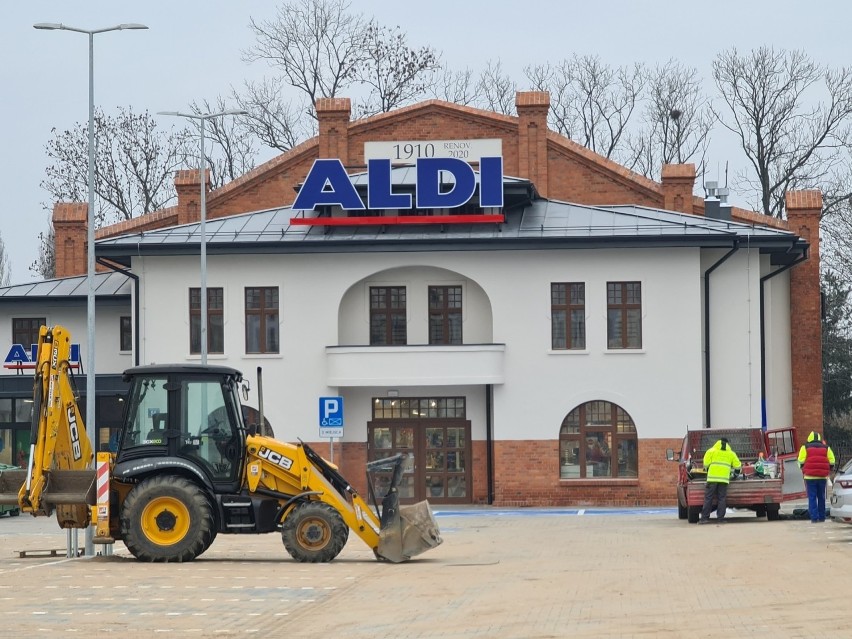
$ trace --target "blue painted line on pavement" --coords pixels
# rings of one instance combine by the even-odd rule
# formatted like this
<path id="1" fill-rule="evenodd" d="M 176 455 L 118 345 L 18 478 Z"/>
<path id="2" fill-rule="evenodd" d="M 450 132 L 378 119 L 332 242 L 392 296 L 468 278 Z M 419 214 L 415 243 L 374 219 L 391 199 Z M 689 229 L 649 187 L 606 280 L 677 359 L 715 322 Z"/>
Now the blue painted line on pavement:
<path id="1" fill-rule="evenodd" d="M 540 517 L 563 516 L 596 516 L 619 515 L 665 515 L 669 516 L 677 510 L 673 508 L 664 508 L 644 509 L 640 508 L 608 509 L 587 508 L 575 509 L 560 509 L 556 508 L 546 509 L 504 509 L 494 510 L 478 509 L 438 510 L 433 508 L 433 514 L 437 517 Z"/>

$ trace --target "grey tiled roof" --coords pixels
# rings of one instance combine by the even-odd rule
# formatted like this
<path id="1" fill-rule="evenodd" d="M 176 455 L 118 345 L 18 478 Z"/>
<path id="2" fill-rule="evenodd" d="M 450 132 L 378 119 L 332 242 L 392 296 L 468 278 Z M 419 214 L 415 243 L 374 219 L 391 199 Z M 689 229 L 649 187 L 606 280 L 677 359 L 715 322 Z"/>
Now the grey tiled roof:
<path id="1" fill-rule="evenodd" d="M 78 276 L 37 281 L 4 287 L 0 287 L 0 299 L 29 298 L 85 298 L 88 294 L 87 276 Z M 100 298 L 110 297 L 131 296 L 131 281 L 128 276 L 110 270 L 110 272 L 95 273 L 95 295 Z"/>
<path id="2" fill-rule="evenodd" d="M 288 208 L 273 209 L 206 221 L 206 240 L 209 251 L 222 250 L 233 253 L 238 246 L 242 252 L 252 252 L 250 244 L 277 245 L 286 252 L 286 245 L 330 245 L 337 242 L 354 241 L 382 244 L 394 242 L 426 242 L 474 239 L 494 244 L 493 248 L 500 248 L 515 240 L 535 241 L 539 239 L 589 242 L 602 239 L 636 242 L 680 239 L 691 245 L 702 245 L 702 239 L 712 245 L 735 238 L 758 243 L 779 240 L 789 243 L 797 236 L 784 230 L 636 206 L 588 206 L 543 200 L 538 200 L 522 209 L 507 211 L 505 224 L 469 224 L 440 226 L 432 225 L 343 226 L 330 228 L 291 225 L 290 220 L 303 214 Z M 200 242 L 200 224 L 195 223 L 105 239 L 97 241 L 97 254 L 114 257 L 152 248 L 163 250 L 194 245 L 196 253 Z"/>
<path id="3" fill-rule="evenodd" d="M 461 250 L 475 244 L 478 250 L 513 248 L 535 248 L 617 246 L 674 246 L 723 247 L 742 242 L 777 254 L 779 262 L 789 261 L 806 250 L 806 243 L 789 231 L 638 206 L 588 206 L 538 198 L 530 180 L 504 176 L 505 222 L 484 224 L 327 226 L 291 225 L 291 218 L 317 215 L 313 212 L 294 211 L 284 207 L 208 220 L 205 231 L 207 251 L 212 254 L 312 252 L 392 250 Z M 95 252 L 129 266 L 132 255 L 155 254 L 198 254 L 201 239 L 199 222 L 98 240 Z M 415 171 L 413 167 L 402 166 L 392 169 L 392 184 L 402 189 L 414 189 Z M 368 186 L 365 172 L 349 176 L 355 186 L 362 194 Z"/>

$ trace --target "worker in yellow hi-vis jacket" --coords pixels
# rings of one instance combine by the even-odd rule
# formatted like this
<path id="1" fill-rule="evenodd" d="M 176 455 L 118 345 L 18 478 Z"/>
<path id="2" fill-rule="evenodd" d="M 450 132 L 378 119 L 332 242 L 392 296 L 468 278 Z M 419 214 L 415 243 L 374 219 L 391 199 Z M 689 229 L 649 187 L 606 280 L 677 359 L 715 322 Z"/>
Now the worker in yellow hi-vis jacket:
<path id="1" fill-rule="evenodd" d="M 709 516 L 711 512 L 714 499 L 717 503 L 717 522 L 722 524 L 725 520 L 727 490 L 731 475 L 740 472 L 742 465 L 738 457 L 731 447 L 727 438 L 722 437 L 704 455 L 703 464 L 707 474 L 703 508 L 698 524 L 705 524 L 710 522 Z"/>

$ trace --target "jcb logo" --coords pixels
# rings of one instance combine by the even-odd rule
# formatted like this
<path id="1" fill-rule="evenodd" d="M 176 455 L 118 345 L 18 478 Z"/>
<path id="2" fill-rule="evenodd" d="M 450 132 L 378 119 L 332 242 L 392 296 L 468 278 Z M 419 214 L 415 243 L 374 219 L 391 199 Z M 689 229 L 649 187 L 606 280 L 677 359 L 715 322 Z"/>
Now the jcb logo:
<path id="1" fill-rule="evenodd" d="M 258 453 L 259 457 L 266 459 L 272 463 L 278 465 L 286 470 L 290 470 L 293 463 L 293 460 L 283 456 L 279 453 L 262 446 L 261 446 Z"/>
<path id="2" fill-rule="evenodd" d="M 69 424 L 69 428 L 72 452 L 74 460 L 80 460 L 82 456 L 81 445 L 79 439 L 79 431 L 75 413 L 73 407 L 69 407 L 67 410 Z"/>

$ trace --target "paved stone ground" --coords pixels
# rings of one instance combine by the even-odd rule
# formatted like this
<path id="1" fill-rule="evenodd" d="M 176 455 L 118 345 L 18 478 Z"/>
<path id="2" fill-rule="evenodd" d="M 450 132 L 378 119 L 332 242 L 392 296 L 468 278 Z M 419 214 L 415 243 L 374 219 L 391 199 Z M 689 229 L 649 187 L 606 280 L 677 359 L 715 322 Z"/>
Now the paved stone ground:
<path id="1" fill-rule="evenodd" d="M 329 564 L 303 565 L 289 559 L 278 535 L 220 536 L 206 554 L 191 564 L 142 564 L 130 558 L 120 543 L 112 557 L 80 558 L 18 558 L 18 549 L 64 548 L 66 538 L 53 521 L 22 517 L 0 519 L 0 637 L 108 636 L 123 637 L 258 637 L 407 639 L 434 638 L 691 637 L 711 636 L 783 639 L 851 635 L 848 607 L 852 584 L 852 526 L 795 520 L 771 522 L 738 511 L 726 525 L 696 526 L 678 520 L 673 509 L 628 511 L 498 510 L 486 508 L 437 512 L 445 544 L 411 562 L 396 565 L 379 562 L 354 534 L 339 557 Z"/>

